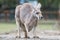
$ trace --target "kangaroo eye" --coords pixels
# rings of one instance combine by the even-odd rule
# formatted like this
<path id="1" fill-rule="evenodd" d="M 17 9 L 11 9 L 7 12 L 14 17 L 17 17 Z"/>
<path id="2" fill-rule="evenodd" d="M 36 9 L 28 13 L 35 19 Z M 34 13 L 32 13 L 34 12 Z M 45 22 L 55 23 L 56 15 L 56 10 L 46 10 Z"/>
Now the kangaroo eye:
<path id="1" fill-rule="evenodd" d="M 35 13 L 38 14 L 39 14 L 39 12 Z"/>

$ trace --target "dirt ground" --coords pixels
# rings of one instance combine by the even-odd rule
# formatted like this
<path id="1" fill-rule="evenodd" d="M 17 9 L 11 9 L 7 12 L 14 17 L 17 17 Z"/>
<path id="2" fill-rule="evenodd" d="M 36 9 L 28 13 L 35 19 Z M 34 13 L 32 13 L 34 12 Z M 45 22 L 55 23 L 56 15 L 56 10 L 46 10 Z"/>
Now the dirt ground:
<path id="1" fill-rule="evenodd" d="M 40 29 L 36 30 L 36 36 L 38 36 L 39 38 L 28 38 L 26 39 L 26 38 L 16 38 L 16 33 L 18 32 L 15 30 L 10 32 L 0 33 L 0 40 L 60 40 L 60 31 L 57 31 L 57 30 L 39 30 Z M 31 36 L 31 31 L 29 35 Z M 25 36 L 22 34 L 22 36 Z M 23 33 L 23 32 L 22 33 Z"/>

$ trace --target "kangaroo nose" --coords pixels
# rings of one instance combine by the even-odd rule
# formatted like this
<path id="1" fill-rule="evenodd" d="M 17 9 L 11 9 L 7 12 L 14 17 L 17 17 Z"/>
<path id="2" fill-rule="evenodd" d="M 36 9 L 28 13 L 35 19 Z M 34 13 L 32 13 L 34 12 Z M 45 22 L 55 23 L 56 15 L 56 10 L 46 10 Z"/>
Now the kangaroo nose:
<path id="1" fill-rule="evenodd" d="M 43 17 L 39 17 L 39 19 L 43 19 Z"/>
<path id="2" fill-rule="evenodd" d="M 43 19 L 43 16 L 40 18 Z"/>

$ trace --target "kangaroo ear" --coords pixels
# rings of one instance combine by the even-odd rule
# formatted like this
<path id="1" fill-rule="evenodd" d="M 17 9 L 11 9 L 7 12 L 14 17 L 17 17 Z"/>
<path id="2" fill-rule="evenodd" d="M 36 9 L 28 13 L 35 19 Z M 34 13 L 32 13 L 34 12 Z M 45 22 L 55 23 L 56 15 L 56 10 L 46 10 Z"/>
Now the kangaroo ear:
<path id="1" fill-rule="evenodd" d="M 38 2 L 37 9 L 40 9 L 41 8 L 41 4 L 39 3 Z"/>

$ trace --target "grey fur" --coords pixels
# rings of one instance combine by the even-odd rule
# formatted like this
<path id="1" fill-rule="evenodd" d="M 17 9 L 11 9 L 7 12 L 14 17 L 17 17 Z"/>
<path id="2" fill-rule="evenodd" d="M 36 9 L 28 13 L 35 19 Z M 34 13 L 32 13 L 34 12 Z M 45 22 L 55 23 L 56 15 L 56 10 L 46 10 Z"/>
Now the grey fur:
<path id="1" fill-rule="evenodd" d="M 18 5 L 15 10 L 15 15 L 16 23 L 18 27 L 18 31 L 20 27 L 25 33 L 27 32 L 29 32 L 33 29 L 31 28 L 36 28 L 38 20 L 39 19 L 35 16 L 34 16 L 37 11 L 38 12 L 42 12 L 37 10 L 39 9 L 35 9 L 30 3 L 26 3 L 22 5 Z M 28 34 L 25 34 L 25 38 L 27 35 Z M 41 14 L 42 13 L 40 13 L 40 14 Z M 36 11 L 36 12 L 35 12 L 35 11 Z"/>

